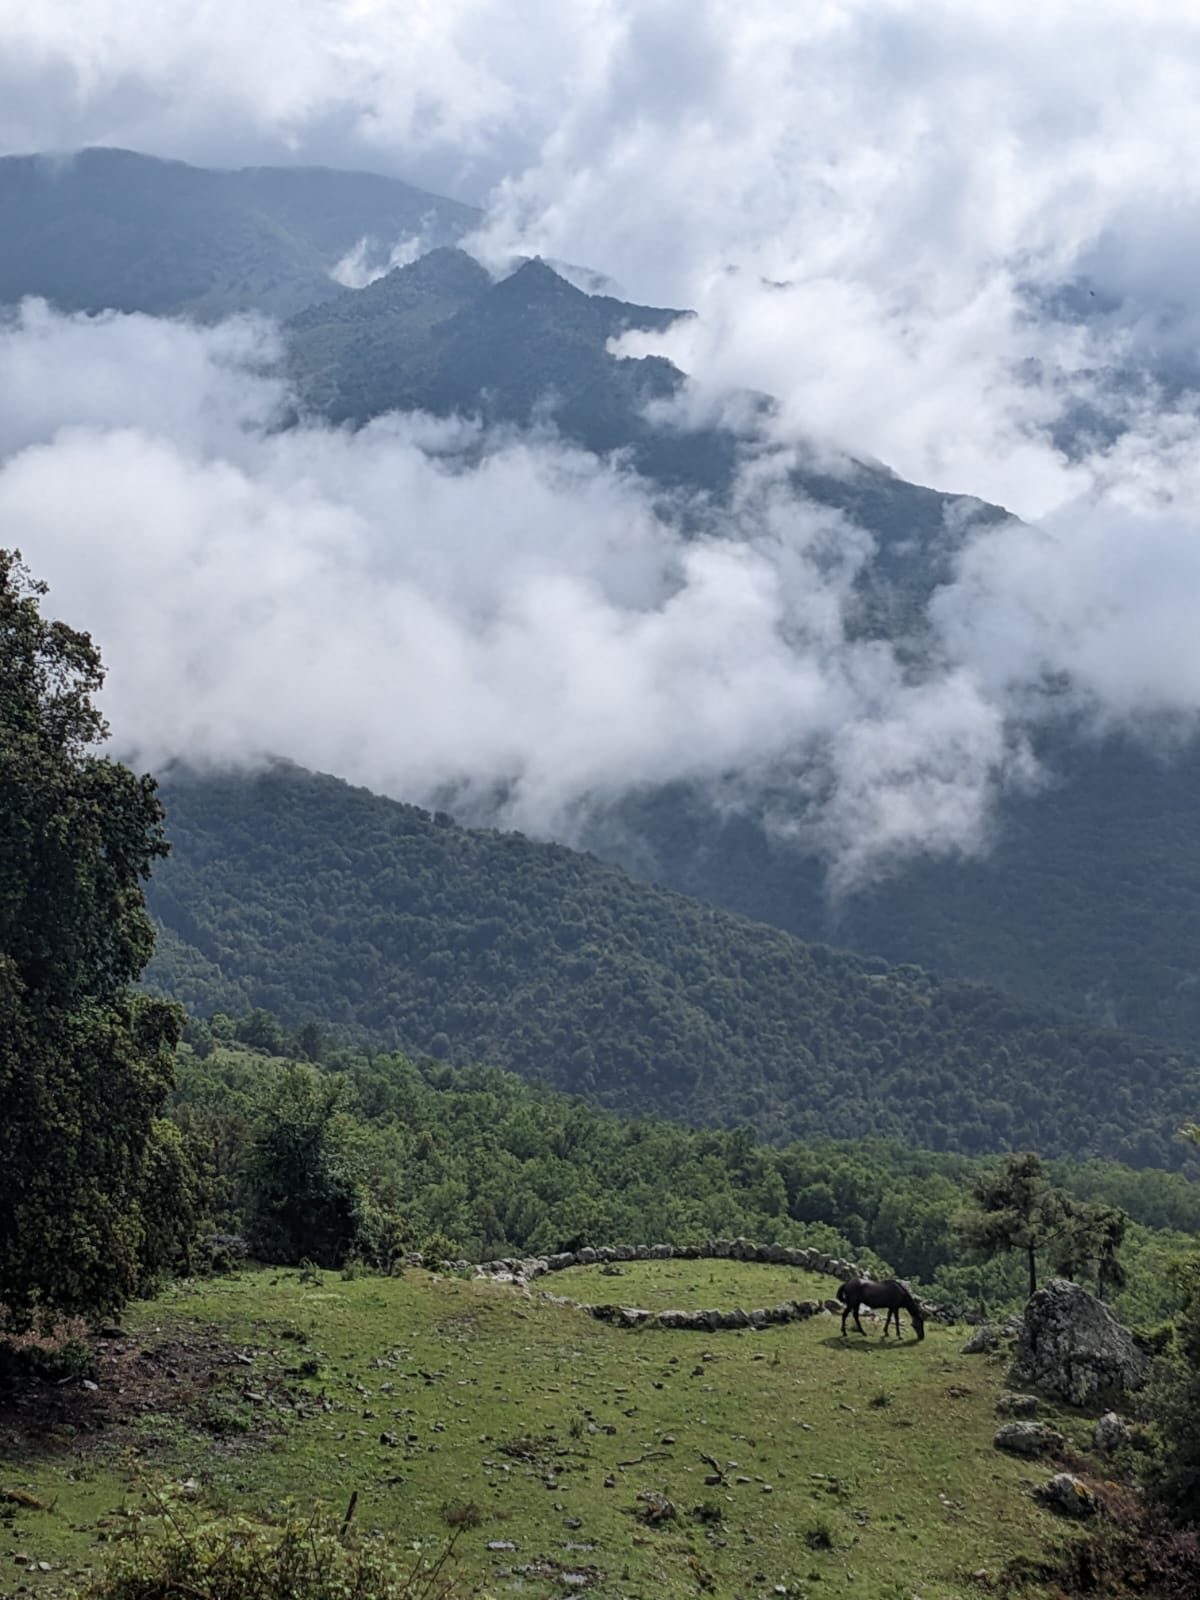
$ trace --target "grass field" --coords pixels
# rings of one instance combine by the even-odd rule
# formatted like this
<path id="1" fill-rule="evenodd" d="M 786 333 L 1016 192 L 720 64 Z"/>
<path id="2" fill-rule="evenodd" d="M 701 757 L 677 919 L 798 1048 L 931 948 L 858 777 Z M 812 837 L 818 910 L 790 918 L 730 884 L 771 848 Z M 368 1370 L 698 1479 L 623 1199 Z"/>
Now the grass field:
<path id="1" fill-rule="evenodd" d="M 137 1519 L 171 1505 L 179 1517 L 324 1504 L 340 1518 L 355 1490 L 357 1536 L 386 1531 L 433 1554 L 455 1534 L 454 1571 L 490 1595 L 635 1597 L 837 1595 L 857 1600 L 959 1600 L 1015 1556 L 1036 1556 L 1064 1531 L 1025 1491 L 1048 1470 L 999 1455 L 991 1444 L 1004 1365 L 960 1352 L 965 1332 L 931 1325 L 925 1342 L 840 1337 L 830 1316 L 755 1333 L 617 1329 L 510 1287 L 414 1272 L 394 1279 L 249 1270 L 236 1277 L 180 1286 L 127 1312 L 123 1333 L 101 1348 L 90 1390 L 76 1379 L 16 1393 L 0 1406 L 0 1492 L 41 1503 L 0 1502 L 0 1590 L 60 1594 Z M 557 1294 L 652 1307 L 752 1307 L 828 1295 L 831 1281 L 785 1268 L 721 1261 L 624 1263 L 619 1276 L 582 1267 L 542 1281 Z M 1061 1414 L 1057 1423 L 1082 1446 L 1091 1425 Z M 667 1517 L 641 1493 L 666 1497 L 677 1513 Z"/>

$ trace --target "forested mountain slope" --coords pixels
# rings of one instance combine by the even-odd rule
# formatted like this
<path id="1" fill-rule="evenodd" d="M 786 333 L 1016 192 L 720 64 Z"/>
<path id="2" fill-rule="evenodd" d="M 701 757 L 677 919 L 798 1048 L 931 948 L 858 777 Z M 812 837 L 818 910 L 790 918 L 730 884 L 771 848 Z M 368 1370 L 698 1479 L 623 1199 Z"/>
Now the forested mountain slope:
<path id="1" fill-rule="evenodd" d="M 70 157 L 18 156 L 0 157 L 0 304 L 36 294 L 71 312 L 113 309 L 159 315 L 184 313 L 208 320 L 251 309 L 284 317 L 315 301 L 343 293 L 329 273 L 365 237 L 385 251 L 404 236 L 419 236 L 430 246 L 455 241 L 478 224 L 478 212 L 393 179 L 369 174 L 298 168 L 205 169 L 116 149 L 89 149 Z"/>
<path id="2" fill-rule="evenodd" d="M 1000 987 L 1028 1002 L 1065 1006 L 1086 1017 L 1188 1047 L 1200 1036 L 1200 745 L 1194 741 L 1164 754 L 1119 737 L 1077 744 L 1061 735 L 1042 749 L 1047 781 L 1032 795 L 1010 797 L 997 816 L 992 848 L 980 858 L 912 861 L 853 895 L 832 902 L 825 892 L 822 862 L 770 833 L 752 802 L 743 813 L 719 812 L 704 793 L 677 786 L 626 802 L 592 830 L 586 842 L 598 853 L 655 882 L 796 933 Z"/>
<path id="3" fill-rule="evenodd" d="M 511 834 L 477 831 L 289 766 L 254 777 L 172 778 L 163 791 L 174 850 L 151 884 L 150 904 L 164 931 L 151 982 L 202 1011 L 267 1008 L 287 1020 L 326 1019 L 381 1041 L 455 1060 L 490 1061 L 628 1112 L 655 1111 L 690 1122 L 749 1123 L 767 1137 L 897 1134 L 919 1145 L 973 1152 L 1030 1146 L 1050 1155 L 1109 1155 L 1138 1164 L 1177 1164 L 1176 1127 L 1200 1105 L 1200 1074 L 1194 1059 L 1009 1001 L 997 993 L 828 949 L 641 884 L 587 856 Z"/>

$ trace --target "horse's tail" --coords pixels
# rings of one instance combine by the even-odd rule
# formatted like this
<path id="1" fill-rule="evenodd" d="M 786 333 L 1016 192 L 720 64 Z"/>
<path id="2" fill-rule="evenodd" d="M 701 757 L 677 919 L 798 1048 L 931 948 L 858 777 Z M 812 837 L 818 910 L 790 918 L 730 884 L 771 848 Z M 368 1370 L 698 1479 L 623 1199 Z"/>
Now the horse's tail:
<path id="1" fill-rule="evenodd" d="M 835 1298 L 843 1304 L 847 1304 L 847 1299 L 846 1284 L 842 1283 L 837 1289 Z"/>

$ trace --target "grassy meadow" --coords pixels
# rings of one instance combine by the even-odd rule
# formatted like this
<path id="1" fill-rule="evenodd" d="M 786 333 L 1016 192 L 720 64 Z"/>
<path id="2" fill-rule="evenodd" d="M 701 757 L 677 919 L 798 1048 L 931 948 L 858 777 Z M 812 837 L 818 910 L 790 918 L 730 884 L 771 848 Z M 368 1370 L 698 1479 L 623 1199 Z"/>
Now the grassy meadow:
<path id="1" fill-rule="evenodd" d="M 965 1331 L 931 1325 L 924 1343 L 854 1336 L 843 1342 L 832 1316 L 757 1332 L 622 1331 L 545 1299 L 542 1291 L 658 1308 L 754 1306 L 829 1295 L 833 1282 L 791 1269 L 734 1261 L 668 1261 L 571 1270 L 521 1290 L 412 1270 L 397 1278 L 265 1270 L 177 1286 L 132 1308 L 99 1347 L 91 1376 L 19 1387 L 0 1401 L 0 1584 L 4 1593 L 61 1594 L 130 1530 L 244 1512 L 278 1515 L 322 1505 L 340 1521 L 356 1492 L 352 1529 L 361 1541 L 386 1532 L 429 1557 L 455 1542 L 449 1567 L 466 1593 L 543 1598 L 571 1593 L 656 1600 L 687 1596 L 836 1595 L 859 1600 L 955 1600 L 984 1588 L 1012 1558 L 1036 1557 L 1065 1530 L 1026 1493 L 1048 1469 L 1004 1457 L 991 1447 L 1005 1364 L 960 1353 Z M 1059 1414 L 1059 1424 L 1083 1450 L 1091 1423 Z"/>

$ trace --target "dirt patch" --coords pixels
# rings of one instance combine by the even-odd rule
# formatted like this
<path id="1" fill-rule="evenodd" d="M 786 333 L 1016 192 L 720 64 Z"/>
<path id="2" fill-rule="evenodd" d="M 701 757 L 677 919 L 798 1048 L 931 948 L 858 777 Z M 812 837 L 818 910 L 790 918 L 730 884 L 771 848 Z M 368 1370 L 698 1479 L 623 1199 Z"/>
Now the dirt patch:
<path id="1" fill-rule="evenodd" d="M 244 1399 L 247 1409 L 269 1406 L 281 1388 L 281 1375 L 265 1369 L 276 1365 L 268 1353 L 232 1344 L 213 1327 L 157 1340 L 112 1335 L 83 1342 L 78 1328 L 60 1330 L 53 1340 L 22 1341 L 19 1360 L 9 1360 L 0 1370 L 0 1448 L 17 1453 L 94 1445 L 147 1415 L 204 1417 L 206 1403 L 219 1394 L 234 1403 Z"/>

